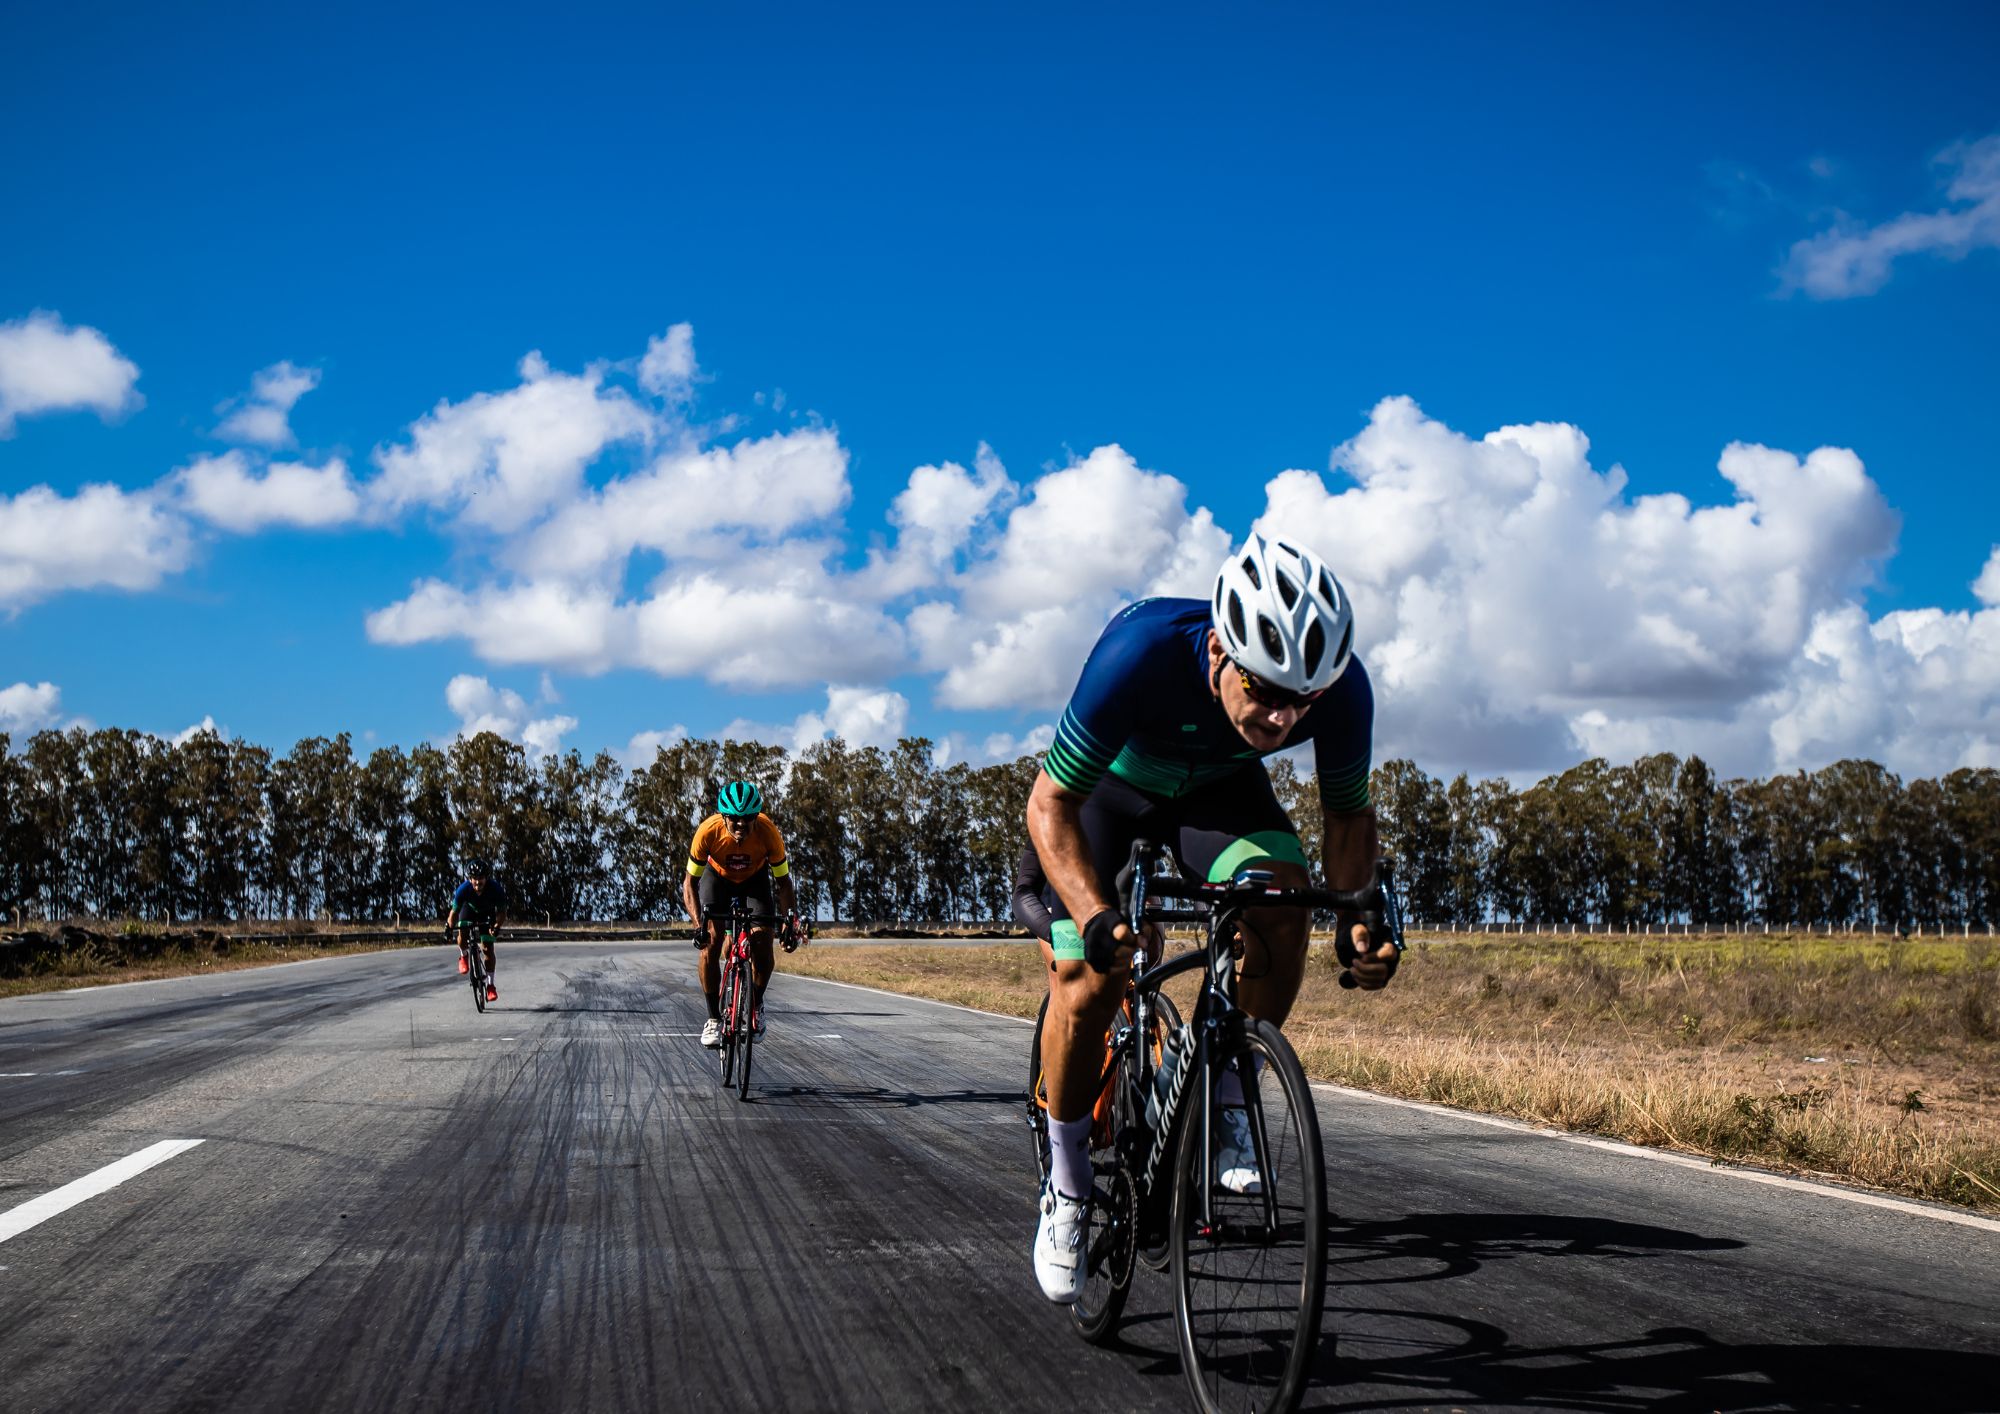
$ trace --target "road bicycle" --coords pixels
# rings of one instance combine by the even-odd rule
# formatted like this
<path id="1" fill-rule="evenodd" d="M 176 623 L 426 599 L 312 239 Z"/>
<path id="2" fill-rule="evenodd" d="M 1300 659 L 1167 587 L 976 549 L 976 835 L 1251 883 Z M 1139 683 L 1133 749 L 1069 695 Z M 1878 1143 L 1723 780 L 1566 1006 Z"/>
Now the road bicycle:
<path id="1" fill-rule="evenodd" d="M 462 924 L 454 929 L 456 940 L 469 960 L 468 974 L 472 988 L 476 1009 L 483 1014 L 487 1004 L 487 987 L 490 974 L 487 959 L 496 937 L 490 930 Z M 466 935 L 473 935 L 469 944 Z"/>
<path id="2" fill-rule="evenodd" d="M 1236 1003 L 1240 918 L 1248 909 L 1294 907 L 1355 913 L 1376 939 L 1404 948 L 1390 860 L 1381 860 L 1370 886 L 1350 891 L 1277 887 L 1272 872 L 1246 868 L 1226 883 L 1198 883 L 1150 875 L 1167 852 L 1142 839 L 1117 879 L 1117 893 L 1141 941 L 1108 1042 L 1093 1131 L 1093 1215 L 1083 1295 L 1071 1307 L 1072 1324 L 1087 1341 L 1106 1344 L 1114 1335 L 1137 1263 L 1171 1272 L 1175 1286 L 1175 1320 L 1184 1376 L 1196 1406 L 1207 1414 L 1287 1414 L 1298 1405 L 1319 1343 L 1324 1300 L 1326 1223 L 1323 1152 L 1311 1091 L 1292 1047 L 1274 1024 L 1246 1015 Z M 1216 1140 L 1223 1120 L 1216 1087 L 1230 1074 L 1240 1086 L 1255 1166 L 1216 1174 Z M 1169 961 L 1156 961 L 1147 945 L 1169 921 L 1196 923 L 1206 930 L 1203 945 Z M 1046 1101 L 1041 1092 L 1038 1022 L 1029 1106 L 1044 1183 L 1048 1173 Z M 1184 1022 L 1161 986 L 1197 968 L 1202 976 L 1190 1017 Z M 1335 942 L 1343 966 L 1355 960 L 1350 940 Z M 1155 899 L 1181 900 L 1188 908 L 1160 908 Z M 1350 971 L 1342 971 L 1341 985 L 1356 986 Z"/>
<path id="3" fill-rule="evenodd" d="M 741 897 L 731 897 L 726 915 L 719 995 L 721 1025 L 718 1052 L 722 1086 L 729 1088 L 734 1073 L 738 1099 L 748 1099 L 754 1038 L 755 991 L 750 942 L 751 919 Z M 704 926 L 717 916 L 704 913 Z"/>

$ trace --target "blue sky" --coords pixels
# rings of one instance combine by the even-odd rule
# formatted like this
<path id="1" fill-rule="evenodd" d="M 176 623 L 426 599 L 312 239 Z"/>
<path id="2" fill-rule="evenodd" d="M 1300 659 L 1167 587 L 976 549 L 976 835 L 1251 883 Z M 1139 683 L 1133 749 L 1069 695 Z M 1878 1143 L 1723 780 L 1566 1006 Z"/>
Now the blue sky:
<path id="1" fill-rule="evenodd" d="M 1364 655 L 1388 659 L 1383 743 L 1441 769 L 1542 770 L 1590 750 L 1699 749 L 1748 771 L 1869 753 L 1910 771 L 1989 763 L 2000 739 L 2000 585 L 1976 595 L 2000 529 L 1990 411 L 2000 379 L 2000 252 L 1979 166 L 2000 123 L 2000 22 L 1990 7 L 1703 7 L 1643 16 L 1619 7 L 1425 7 L 1386 17 L 1322 6 L 1117 6 L 986 9 L 767 7 L 753 17 L 600 7 L 571 14 L 410 6 L 319 15 L 268 8 L 14 10 L 0 21 L 0 102 L 14 195 L 0 233 L 0 325 L 44 313 L 99 335 L 139 372 L 123 401 L 23 411 L 0 446 L 0 497 L 111 482 L 184 528 L 151 579 L 49 567 L 35 505 L 0 504 L 0 581 L 34 585 L 0 608 L 0 684 L 59 691 L 12 698 L 15 728 L 75 718 L 171 733 L 206 718 L 267 745 L 337 729 L 403 743 L 450 734 L 475 706 L 515 730 L 568 717 L 565 745 L 621 748 L 641 731 L 751 729 L 791 739 L 833 722 L 923 731 L 976 760 L 1049 722 L 1106 606 L 1127 594 L 1190 585 L 1185 559 L 1275 513 L 1269 483 L 1291 468 L 1376 499 L 1295 509 L 1357 583 Z M 603 550 L 580 575 L 628 607 L 700 575 L 745 640 L 767 629 L 744 589 L 812 563 L 799 595 L 855 608 L 837 627 L 803 618 L 772 641 L 796 670 L 705 673 L 671 646 L 494 651 L 490 591 L 549 579 L 521 566 L 533 525 L 469 524 L 464 489 L 382 505 L 368 486 L 426 416 L 519 389 L 531 350 L 553 372 L 635 400 L 651 430 L 611 440 L 537 505 L 547 518 L 673 452 L 835 432 L 843 479 L 775 532 L 718 519 L 702 543 Z M 1682 549 L 1729 547 L 1683 594 L 1638 586 L 1581 641 L 1617 664 L 1641 641 L 1680 656 L 1671 669 L 1573 674 L 1578 643 L 1481 621 L 1479 603 L 1537 612 L 1470 525 L 1448 535 L 1392 494 L 1410 456 L 1458 456 L 1442 502 L 1510 516 L 1480 438 L 1544 422 L 1587 435 L 1589 472 L 1627 477 L 1598 514 L 1618 523 L 1593 571 L 1588 515 L 1506 542 L 1512 563 L 1574 563 L 1569 592 L 1633 563 L 1644 496 L 1686 497 Z M 339 458 L 359 509 L 307 529 L 278 519 L 230 530 L 163 483 L 233 444 L 216 433 L 259 372 L 285 362 L 318 378 L 288 412 L 289 445 L 240 444 L 244 475 Z M 911 538 L 891 509 L 917 467 L 951 462 L 978 509 L 899 595 L 860 584 L 869 553 Z M 1143 526 L 1100 526 L 1114 569 L 1077 568 L 1073 591 L 1035 602 L 1029 568 L 1059 505 L 1110 521 L 1164 482 Z M 1788 472 L 1755 495 L 1717 469 L 1728 445 L 1852 450 L 1866 484 Z M 475 604 L 389 639 L 369 619 L 430 580 Z M 649 399 L 638 360 L 677 324 L 692 326 L 693 383 Z M 1783 521 L 1782 500 L 1800 529 L 1739 546 L 1699 511 L 1754 502 L 1759 526 Z M 1826 241 L 1908 244 L 1876 277 Z M 830 666 L 802 650 L 852 632 L 871 648 Z M 1459 670 L 1421 669 L 1422 646 L 1457 634 Z M 1745 625 L 1796 592 L 1788 626 Z M 1386 398 L 1413 399 L 1422 422 L 1384 417 Z M 1543 484 L 1575 487 L 1544 446 Z M 1459 606 L 1417 613 L 1425 589 Z"/>

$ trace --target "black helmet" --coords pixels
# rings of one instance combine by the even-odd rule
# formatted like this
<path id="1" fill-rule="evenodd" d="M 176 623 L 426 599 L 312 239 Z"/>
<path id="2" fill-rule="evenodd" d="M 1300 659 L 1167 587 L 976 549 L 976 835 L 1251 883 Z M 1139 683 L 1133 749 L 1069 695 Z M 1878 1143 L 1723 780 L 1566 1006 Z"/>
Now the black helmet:
<path id="1" fill-rule="evenodd" d="M 491 876 L 491 867 L 489 861 L 482 857 L 474 857 L 467 862 L 466 869 L 466 876 L 471 879 L 483 879 Z"/>

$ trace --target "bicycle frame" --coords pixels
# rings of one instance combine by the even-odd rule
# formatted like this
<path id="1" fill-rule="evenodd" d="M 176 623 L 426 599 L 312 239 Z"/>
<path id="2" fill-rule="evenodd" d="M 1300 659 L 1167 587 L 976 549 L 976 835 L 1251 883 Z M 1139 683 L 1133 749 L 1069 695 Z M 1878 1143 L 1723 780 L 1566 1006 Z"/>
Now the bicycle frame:
<path id="1" fill-rule="evenodd" d="M 1270 870 L 1242 870 L 1226 885 L 1149 878 L 1148 870 L 1165 856 L 1162 848 L 1140 840 L 1119 880 L 1143 944 L 1134 953 L 1125 1001 L 1132 1019 L 1115 1031 L 1100 1088 L 1124 1072 L 1141 1102 L 1155 1081 L 1152 1048 L 1141 1041 L 1153 1034 L 1154 1000 L 1164 982 L 1200 967 L 1204 973 L 1196 1001 L 1178 1036 L 1180 1058 L 1156 1124 L 1135 1136 L 1119 1135 L 1120 1148 L 1128 1148 L 1139 1207 L 1148 1211 L 1162 1198 L 1161 1167 L 1176 1145 L 1191 1076 L 1201 1074 L 1197 1112 L 1186 1121 L 1201 1123 L 1203 1152 L 1213 1151 L 1215 1086 L 1208 1081 L 1218 1049 L 1239 1028 L 1244 1015 L 1236 1001 L 1236 925 L 1249 908 L 1275 906 L 1325 907 L 1358 912 L 1401 951 L 1404 944 L 1388 861 L 1382 861 L 1378 881 L 1361 890 L 1337 891 L 1277 888 Z M 1206 926 L 1205 946 L 1152 967 L 1144 941 L 1146 923 L 1199 922 Z M 1244 1076 L 1243 1092 L 1259 1169 L 1269 1175 L 1269 1144 L 1253 1076 Z M 1212 1166 L 1204 1166 L 1199 1217 L 1204 1229 L 1213 1227 L 1215 1179 Z M 1276 1226 L 1275 1183 L 1262 1183 L 1265 1227 Z M 1152 896 L 1190 900 L 1199 906 L 1175 911 L 1152 906 Z"/>
<path id="2" fill-rule="evenodd" d="M 749 942 L 750 918 L 740 898 L 732 898 L 723 920 L 725 932 L 722 945 L 720 986 L 725 1000 L 729 999 L 728 986 L 735 969 L 751 967 L 752 957 Z M 730 1018 L 731 1026 L 724 1038 L 724 1045 L 733 1044 L 734 1019 L 733 1012 Z"/>

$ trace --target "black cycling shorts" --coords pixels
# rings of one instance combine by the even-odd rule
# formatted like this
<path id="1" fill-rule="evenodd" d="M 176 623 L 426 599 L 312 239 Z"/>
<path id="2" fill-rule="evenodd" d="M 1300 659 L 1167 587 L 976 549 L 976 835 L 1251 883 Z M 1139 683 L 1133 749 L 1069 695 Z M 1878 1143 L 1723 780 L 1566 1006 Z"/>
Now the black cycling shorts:
<path id="1" fill-rule="evenodd" d="M 1182 875 L 1207 881 L 1227 880 L 1243 867 L 1268 861 L 1307 863 L 1295 829 L 1278 800 L 1264 766 L 1253 761 L 1230 775 L 1175 798 L 1155 797 L 1107 772 L 1081 806 L 1081 823 L 1098 876 L 1107 893 L 1129 859 L 1133 841 L 1144 837 L 1171 849 Z M 1056 922 L 1053 941 L 1058 959 L 1083 958 L 1081 935 L 1053 888 L 1044 891 Z"/>
<path id="2" fill-rule="evenodd" d="M 766 866 L 739 884 L 731 882 L 712 866 L 697 878 L 698 901 L 705 915 L 725 920 L 733 899 L 740 898 L 744 900 L 745 911 L 755 923 L 770 924 L 777 918 L 770 867 Z"/>

